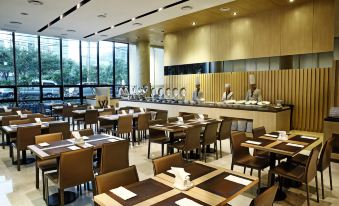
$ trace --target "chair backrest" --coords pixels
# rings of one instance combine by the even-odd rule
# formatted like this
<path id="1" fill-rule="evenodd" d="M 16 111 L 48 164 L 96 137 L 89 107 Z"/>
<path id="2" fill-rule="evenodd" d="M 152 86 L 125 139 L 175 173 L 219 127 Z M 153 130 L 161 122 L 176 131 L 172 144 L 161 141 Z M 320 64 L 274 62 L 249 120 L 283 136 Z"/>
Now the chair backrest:
<path id="1" fill-rule="evenodd" d="M 68 188 L 88 182 L 94 180 L 93 167 L 93 147 L 89 148 L 81 149 L 78 150 L 61 153 L 60 157 L 59 166 L 59 177 L 58 182 L 60 189 Z"/>
<path id="2" fill-rule="evenodd" d="M 149 129 L 149 122 L 151 119 L 151 113 L 146 113 L 142 114 L 139 114 L 137 120 L 137 129 L 140 130 L 145 130 Z"/>
<path id="3" fill-rule="evenodd" d="M 27 146 L 30 145 L 34 145 L 35 143 L 35 136 L 40 135 L 41 133 L 41 126 L 39 125 L 35 125 L 37 126 L 18 127 L 17 130 L 17 136 L 16 140 L 17 144 L 17 149 L 20 150 L 26 150 Z"/>
<path id="4" fill-rule="evenodd" d="M 219 131 L 219 139 L 222 140 L 226 139 L 231 138 L 231 134 L 232 120 L 230 119 L 223 119 L 220 126 Z"/>
<path id="5" fill-rule="evenodd" d="M 177 117 L 168 117 L 168 123 L 176 122 L 178 119 Z"/>
<path id="6" fill-rule="evenodd" d="M 257 206 L 272 206 L 278 189 L 278 184 L 272 186 L 259 195 L 254 199 L 252 204 L 250 205 Z"/>
<path id="7" fill-rule="evenodd" d="M 55 121 L 55 118 L 53 117 L 43 117 L 45 118 L 41 118 L 41 122 L 46 122 Z"/>
<path id="8" fill-rule="evenodd" d="M 195 119 L 195 115 L 193 114 L 187 114 L 189 115 L 184 115 L 182 116 L 184 121 L 185 120 Z"/>
<path id="9" fill-rule="evenodd" d="M 260 136 L 264 136 L 266 134 L 266 130 L 264 126 L 256 128 L 254 128 L 252 130 L 253 138 L 259 138 Z"/>
<path id="10" fill-rule="evenodd" d="M 118 126 L 117 131 L 118 129 L 118 134 L 122 134 L 131 133 L 133 130 L 132 126 L 133 116 L 131 115 L 121 115 L 123 116 L 119 116 L 118 122 Z"/>
<path id="11" fill-rule="evenodd" d="M 163 157 L 157 158 L 152 161 L 153 163 L 154 175 L 155 175 L 166 172 L 168 170 L 172 168 L 170 167 L 182 167 L 185 163 L 184 159 L 182 158 L 182 154 L 180 153 L 173 153 L 175 154 L 168 155 Z"/>
<path id="12" fill-rule="evenodd" d="M 62 111 L 62 115 L 65 117 L 72 117 L 73 115 L 72 111 L 74 110 L 73 106 L 70 106 L 64 105 Z"/>
<path id="13" fill-rule="evenodd" d="M 165 123 L 166 121 L 168 116 L 168 112 L 166 111 L 165 111 L 160 110 L 156 111 L 155 119 L 158 120 L 159 120 L 159 119 L 164 121 Z"/>
<path id="14" fill-rule="evenodd" d="M 334 133 L 332 134 L 334 139 L 333 148 L 333 152 L 338 153 L 339 153 L 339 134 L 336 134 Z"/>
<path id="15" fill-rule="evenodd" d="M 32 120 L 28 119 L 22 119 L 24 120 L 19 119 L 21 120 L 13 120 L 9 121 L 9 125 L 17 125 L 28 124 L 32 123 Z"/>
<path id="16" fill-rule="evenodd" d="M 113 106 L 110 108 L 104 108 L 104 112 L 109 112 L 112 114 L 110 115 L 115 114 L 115 108 Z"/>
<path id="17" fill-rule="evenodd" d="M 49 134 L 39 135 L 35 136 L 35 144 L 37 144 L 45 142 L 49 143 L 62 140 L 63 136 L 62 138 L 62 133 L 53 133 Z"/>
<path id="18" fill-rule="evenodd" d="M 200 125 L 198 126 L 188 128 L 185 132 L 186 137 L 184 141 L 184 145 L 183 149 L 186 151 L 190 151 L 196 149 L 200 147 L 200 136 L 201 128 L 202 128 Z"/>
<path id="19" fill-rule="evenodd" d="M 2 126 L 8 126 L 10 121 L 15 120 L 19 120 L 22 118 L 18 115 L 11 115 L 7 116 L 3 116 L 2 119 Z"/>
<path id="20" fill-rule="evenodd" d="M 249 150 L 249 148 L 241 146 L 241 142 L 242 143 L 249 139 L 247 138 L 245 133 L 243 132 L 238 132 L 231 135 L 232 141 L 232 152 L 233 150 L 232 156 L 232 160 L 235 161 L 245 156 L 250 155 Z"/>
<path id="21" fill-rule="evenodd" d="M 22 110 L 22 114 L 33 114 L 33 112 L 28 110 Z"/>
<path id="22" fill-rule="evenodd" d="M 333 137 L 329 139 L 325 142 L 325 143 L 320 153 L 320 157 L 318 161 L 318 166 L 317 166 L 319 171 L 322 171 L 329 167 L 331 160 L 331 155 L 333 147 L 334 137 Z"/>
<path id="23" fill-rule="evenodd" d="M 203 144 L 206 145 L 212 144 L 215 143 L 217 138 L 215 137 L 217 136 L 218 122 L 211 122 L 213 123 L 208 123 L 205 128 L 203 136 Z"/>
<path id="24" fill-rule="evenodd" d="M 317 162 L 320 151 L 319 152 L 320 148 L 318 147 L 314 147 L 311 152 L 309 156 L 308 160 L 305 167 L 304 179 L 305 183 L 306 181 L 309 182 L 316 176 L 317 172 Z"/>
<path id="25" fill-rule="evenodd" d="M 80 135 L 81 136 L 90 136 L 94 135 L 94 133 L 93 129 L 89 128 L 87 129 L 80 130 L 78 131 Z"/>
<path id="26" fill-rule="evenodd" d="M 42 118 L 46 117 L 42 114 L 38 113 L 34 114 L 29 114 L 28 113 L 27 118 L 33 121 L 35 121 L 35 118 Z"/>
<path id="27" fill-rule="evenodd" d="M 99 115 L 98 110 L 86 110 L 85 117 L 85 124 L 96 124 L 98 121 L 98 117 Z"/>
<path id="28" fill-rule="evenodd" d="M 126 139 L 122 141 L 118 141 L 105 144 L 102 145 L 101 161 L 100 168 L 100 174 L 103 174 L 118 170 L 129 167 L 129 143 Z"/>
<path id="29" fill-rule="evenodd" d="M 95 177 L 96 184 L 96 190 L 97 194 L 99 194 L 107 192 L 112 189 L 122 186 L 124 186 L 139 182 L 139 179 L 137 171 L 135 165 L 128 167 L 120 170 L 108 173 L 99 175 Z"/>
<path id="30" fill-rule="evenodd" d="M 70 126 L 68 122 L 52 122 L 54 123 L 49 123 L 49 133 L 57 133 L 61 132 L 63 135 L 63 139 L 69 139 L 70 137 Z"/>
<path id="31" fill-rule="evenodd" d="M 149 138 L 152 139 L 152 138 L 165 137 L 166 135 L 165 131 L 159 130 L 157 129 L 153 129 L 149 128 Z M 162 124 L 162 121 L 164 120 L 160 120 L 161 119 L 157 120 L 150 120 L 149 123 L 150 127 L 152 125 L 158 124 Z"/>

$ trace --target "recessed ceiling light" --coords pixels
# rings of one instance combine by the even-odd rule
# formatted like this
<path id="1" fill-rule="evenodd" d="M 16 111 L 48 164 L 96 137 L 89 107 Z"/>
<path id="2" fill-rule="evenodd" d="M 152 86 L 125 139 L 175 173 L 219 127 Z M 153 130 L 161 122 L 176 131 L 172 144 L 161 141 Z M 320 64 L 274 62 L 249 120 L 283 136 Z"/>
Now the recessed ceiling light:
<path id="1" fill-rule="evenodd" d="M 134 21 L 137 19 L 135 18 L 130 19 L 133 21 Z"/>
<path id="2" fill-rule="evenodd" d="M 295 1 L 293 0 L 289 0 L 290 3 L 293 3 Z"/>
<path id="3" fill-rule="evenodd" d="M 197 23 L 196 22 L 192 22 L 192 26 L 195 26 Z"/>
<path id="4" fill-rule="evenodd" d="M 164 8 L 159 8 L 158 11 L 162 11 L 163 9 Z"/>
<path id="5" fill-rule="evenodd" d="M 43 5 L 43 2 L 38 0 L 28 0 L 28 3 L 34 5 Z"/>
<path id="6" fill-rule="evenodd" d="M 105 14 L 101 14 L 96 17 L 100 18 L 106 18 L 107 17 L 107 13 L 103 13 Z"/>
<path id="7" fill-rule="evenodd" d="M 135 22 L 137 23 L 133 23 L 133 26 L 141 26 L 142 24 L 143 23 Z"/>
<path id="8" fill-rule="evenodd" d="M 236 16 L 238 13 L 237 12 L 233 12 L 233 16 Z"/>
<path id="9" fill-rule="evenodd" d="M 226 12 L 230 11 L 230 8 L 223 7 L 219 9 L 221 12 Z"/>
<path id="10" fill-rule="evenodd" d="M 116 26 L 112 25 L 114 26 L 111 26 L 111 30 L 112 29 Z"/>
<path id="11" fill-rule="evenodd" d="M 25 12 L 21 12 L 20 14 L 26 16 L 29 14 Z"/>
<path id="12" fill-rule="evenodd" d="M 191 6 L 184 6 L 180 8 L 182 9 L 180 10 L 186 11 L 191 10 L 194 8 Z"/>
<path id="13" fill-rule="evenodd" d="M 74 32 L 72 33 L 76 32 L 76 31 L 72 29 L 65 30 L 68 32 Z"/>
<path id="14" fill-rule="evenodd" d="M 8 23 L 13 24 L 21 25 L 23 23 L 16 21 L 11 21 Z"/>

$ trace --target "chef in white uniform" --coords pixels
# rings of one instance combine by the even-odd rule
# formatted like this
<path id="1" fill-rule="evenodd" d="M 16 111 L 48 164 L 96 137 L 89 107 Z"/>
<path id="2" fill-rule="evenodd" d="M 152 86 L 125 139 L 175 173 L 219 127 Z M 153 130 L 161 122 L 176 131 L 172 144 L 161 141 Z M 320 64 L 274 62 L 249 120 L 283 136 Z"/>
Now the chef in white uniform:
<path id="1" fill-rule="evenodd" d="M 250 88 L 247 92 L 246 97 L 246 101 L 252 101 L 252 100 L 256 101 L 261 102 L 262 100 L 261 90 L 256 87 L 256 83 L 255 76 L 252 74 L 249 75 L 249 80 Z"/>
<path id="2" fill-rule="evenodd" d="M 195 82 L 196 90 L 193 92 L 192 97 L 192 101 L 199 102 L 203 100 L 203 93 L 200 89 L 200 80 L 197 78 Z"/>
<path id="3" fill-rule="evenodd" d="M 233 92 L 231 90 L 231 85 L 229 84 L 225 84 L 225 92 L 224 92 L 222 97 L 222 101 L 231 100 L 233 100 Z"/>
<path id="4" fill-rule="evenodd" d="M 122 87 L 118 90 L 120 91 L 118 93 L 120 97 L 127 97 L 129 94 L 128 89 L 124 86 L 126 85 L 124 80 L 123 79 L 121 83 Z"/>

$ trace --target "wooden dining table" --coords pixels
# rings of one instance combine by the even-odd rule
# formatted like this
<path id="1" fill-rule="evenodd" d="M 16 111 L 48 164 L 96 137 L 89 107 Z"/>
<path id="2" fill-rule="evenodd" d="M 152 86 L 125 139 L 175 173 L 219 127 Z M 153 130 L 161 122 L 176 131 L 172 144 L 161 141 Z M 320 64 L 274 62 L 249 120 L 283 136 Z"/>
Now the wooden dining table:
<path id="1" fill-rule="evenodd" d="M 174 187 L 174 175 L 168 172 L 159 174 L 151 178 L 129 185 L 124 187 L 137 195 L 136 196 L 127 200 L 124 200 L 110 191 L 94 196 L 94 202 L 101 206 L 111 206 L 154 205 L 159 206 L 176 205 L 175 202 L 184 198 L 186 198 L 201 205 L 227 205 L 227 203 L 241 194 L 255 186 L 258 182 L 258 178 L 233 171 L 220 167 L 198 161 L 182 165 L 186 172 L 190 173 L 191 180 L 194 186 L 186 191 L 179 190 Z"/>
<path id="2" fill-rule="evenodd" d="M 309 136 L 305 136 L 300 134 L 287 134 L 287 139 L 283 140 L 279 139 L 279 132 L 272 132 L 254 139 L 250 139 L 240 144 L 242 146 L 259 150 L 269 152 L 270 158 L 270 169 L 273 169 L 276 165 L 276 155 L 278 154 L 286 156 L 286 158 L 290 158 L 298 154 L 312 145 L 315 146 L 321 144 L 321 142 L 318 137 Z M 283 200 L 286 198 L 286 194 L 279 189 L 278 194 L 277 192 L 276 200 Z M 275 177 L 273 173 L 270 179 L 273 186 Z"/>
<path id="3" fill-rule="evenodd" d="M 2 126 L 1 129 L 4 134 L 14 134 L 16 133 L 18 128 L 22 127 L 26 127 L 40 125 L 42 130 L 47 129 L 49 128 L 49 124 L 52 123 L 59 123 L 64 122 L 66 121 L 57 120 L 56 121 L 42 122 L 41 124 L 39 123 L 29 123 L 25 124 L 15 125 Z"/>

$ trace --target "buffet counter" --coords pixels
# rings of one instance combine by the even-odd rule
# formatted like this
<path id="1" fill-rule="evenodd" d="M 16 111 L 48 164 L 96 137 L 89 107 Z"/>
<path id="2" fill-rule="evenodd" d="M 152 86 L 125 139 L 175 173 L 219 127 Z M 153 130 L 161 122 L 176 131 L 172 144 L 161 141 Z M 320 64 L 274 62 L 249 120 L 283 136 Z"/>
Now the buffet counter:
<path id="1" fill-rule="evenodd" d="M 138 107 L 155 109 L 168 110 L 168 117 L 178 116 L 180 112 L 208 114 L 209 117 L 214 118 L 231 117 L 236 119 L 252 121 L 253 123 L 253 128 L 264 126 L 268 132 L 276 131 L 280 130 L 289 131 L 290 129 L 291 110 L 290 107 L 286 107 L 278 108 L 268 106 L 246 105 L 235 105 L 217 104 L 211 103 L 195 105 L 174 103 L 156 102 L 151 102 L 131 100 L 122 100 L 122 98 L 119 102 L 119 107 Z"/>

